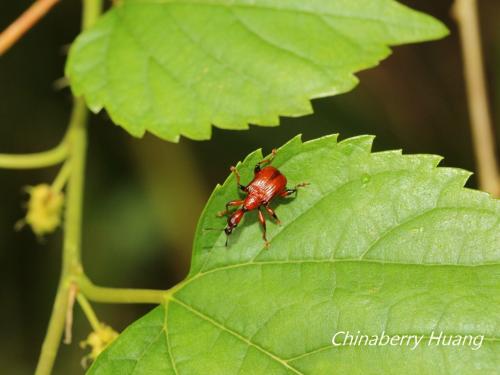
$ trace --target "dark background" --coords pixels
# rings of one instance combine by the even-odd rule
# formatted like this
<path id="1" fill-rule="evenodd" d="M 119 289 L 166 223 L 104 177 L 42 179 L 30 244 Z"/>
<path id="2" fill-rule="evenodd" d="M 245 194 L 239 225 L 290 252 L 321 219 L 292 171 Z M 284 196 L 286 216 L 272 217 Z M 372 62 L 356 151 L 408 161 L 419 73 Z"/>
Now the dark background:
<path id="1" fill-rule="evenodd" d="M 443 165 L 475 170 L 471 144 L 458 34 L 449 12 L 451 1 L 428 2 L 420 0 L 402 2 L 444 20 L 452 34 L 441 41 L 398 47 L 379 67 L 360 73 L 361 84 L 352 93 L 314 101 L 315 114 L 294 119 L 283 118 L 281 127 L 270 128 L 251 127 L 249 131 L 225 131 L 214 128 L 212 141 L 197 142 L 182 139 L 178 145 L 164 142 L 149 135 L 140 140 L 132 138 L 125 131 L 111 123 L 104 112 L 91 118 L 84 212 L 83 262 L 87 273 L 97 284 L 120 287 L 168 288 L 185 277 L 188 269 L 194 228 L 204 204 L 215 184 L 224 180 L 228 173 L 228 168 L 256 148 L 263 147 L 266 153 L 300 132 L 305 140 L 332 133 L 340 133 L 340 139 L 367 133 L 376 135 L 374 150 L 402 149 L 407 153 L 432 153 L 444 156 Z M 52 181 L 58 168 L 32 171 L 0 171 L 0 372 L 11 375 L 32 374 L 45 332 L 59 276 L 61 245 L 61 231 L 39 242 L 30 230 L 13 231 L 14 223 L 24 215 L 22 186 Z M 17 153 L 41 151 L 56 145 L 64 134 L 71 105 L 69 89 L 54 89 L 54 82 L 62 77 L 66 48 L 79 32 L 80 4 L 74 1 L 63 1 L 0 60 L 0 153 Z M 500 3 L 496 1 L 480 1 L 481 26 L 494 123 L 499 124 L 500 92 L 500 32 L 499 25 Z M 76 306 L 73 345 L 62 345 L 55 369 L 56 374 L 83 374 L 80 362 L 85 353 L 77 345 L 91 330 Z M 121 330 L 152 307 L 95 304 L 99 318 Z M 22 12 L 32 1 L 0 1 L 0 29 L 4 28 Z M 474 175 L 468 185 L 476 188 Z"/>

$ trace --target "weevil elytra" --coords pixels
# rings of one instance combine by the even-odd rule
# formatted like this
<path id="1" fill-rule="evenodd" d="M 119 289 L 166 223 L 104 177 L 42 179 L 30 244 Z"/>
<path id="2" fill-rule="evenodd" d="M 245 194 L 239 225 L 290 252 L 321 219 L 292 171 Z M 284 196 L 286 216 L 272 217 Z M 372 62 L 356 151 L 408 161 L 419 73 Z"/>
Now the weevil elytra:
<path id="1" fill-rule="evenodd" d="M 266 235 L 266 222 L 263 211 L 265 211 L 279 224 L 281 224 L 275 212 L 270 206 L 271 201 L 277 197 L 286 197 L 296 193 L 298 188 L 310 185 L 306 183 L 297 184 L 294 188 L 287 188 L 287 178 L 278 169 L 270 165 L 277 152 L 274 148 L 270 158 L 261 161 L 257 163 L 254 169 L 254 177 L 250 183 L 245 186 L 240 183 L 240 175 L 235 167 L 231 166 L 230 170 L 235 174 L 237 184 L 240 190 L 247 194 L 244 199 L 233 200 L 226 203 L 226 207 L 225 211 L 219 212 L 217 216 L 222 216 L 230 214 L 227 220 L 227 224 L 224 230 L 226 234 L 226 247 L 228 243 L 229 236 L 238 225 L 245 214 L 250 211 L 254 210 L 258 210 L 258 218 L 263 230 L 263 239 L 267 248 L 269 244 Z M 229 207 L 240 207 L 231 213 Z"/>

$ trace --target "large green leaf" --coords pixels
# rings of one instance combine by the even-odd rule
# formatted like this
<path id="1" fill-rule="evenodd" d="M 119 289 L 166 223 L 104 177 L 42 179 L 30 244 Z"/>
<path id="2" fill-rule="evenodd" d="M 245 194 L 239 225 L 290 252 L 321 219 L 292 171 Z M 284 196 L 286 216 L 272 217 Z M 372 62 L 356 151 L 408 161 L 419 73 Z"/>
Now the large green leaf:
<path id="1" fill-rule="evenodd" d="M 390 53 L 388 46 L 443 37 L 448 32 L 441 23 L 428 16 L 405 7 L 391 0 L 307 0 L 123 0 L 113 7 L 95 26 L 78 37 L 71 49 L 66 71 L 75 94 L 84 96 L 91 109 L 97 111 L 105 107 L 114 121 L 135 136 L 142 136 L 146 130 L 168 140 L 177 141 L 180 135 L 195 139 L 209 139 L 212 125 L 227 129 L 246 129 L 249 123 L 267 126 L 278 125 L 280 115 L 297 116 L 312 112 L 309 99 L 337 94 L 352 89 L 358 81 L 352 73 L 375 65 Z"/>
<path id="2" fill-rule="evenodd" d="M 362 136 L 337 143 L 335 135 L 304 143 L 297 137 L 280 149 L 274 163 L 288 178 L 290 185 L 305 181 L 312 183 L 295 197 L 274 202 L 283 225 L 268 224 L 270 248 L 264 248 L 255 212 L 249 213 L 233 234 L 228 248 L 224 248 L 225 234 L 207 228 L 223 227 L 224 219 L 215 216 L 225 202 L 239 196 L 233 176 L 215 189 L 200 220 L 195 239 L 191 272 L 187 279 L 166 294 L 166 302 L 129 327 L 97 360 L 90 370 L 89 374 L 252 374 L 497 374 L 500 367 L 500 229 L 500 203 L 485 193 L 462 188 L 470 173 L 457 169 L 435 167 L 441 158 L 429 155 L 402 155 L 397 151 L 370 153 L 372 137 Z M 405 346 L 353 346 L 333 347 L 331 337 L 338 331 L 360 332 L 364 334 L 413 335 L 449 334 L 485 335 L 481 348 L 419 345 L 415 350 Z M 253 166 L 262 157 L 260 151 L 252 154 L 238 167 L 245 182 L 251 178 Z"/>

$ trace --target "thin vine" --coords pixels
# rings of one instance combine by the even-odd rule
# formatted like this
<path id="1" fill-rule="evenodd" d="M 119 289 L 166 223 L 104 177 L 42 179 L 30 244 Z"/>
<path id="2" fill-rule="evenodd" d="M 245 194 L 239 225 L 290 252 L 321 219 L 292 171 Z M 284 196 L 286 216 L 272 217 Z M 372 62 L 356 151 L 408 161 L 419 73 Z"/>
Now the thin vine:
<path id="1" fill-rule="evenodd" d="M 477 168 L 479 187 L 496 197 L 500 196 L 500 179 L 498 163 L 496 157 L 493 129 L 489 106 L 480 34 L 479 18 L 476 0 L 455 0 L 452 10 L 452 14 L 455 18 L 460 32 L 460 36 L 464 67 L 464 77 L 466 83 L 470 126 Z"/>
<path id="2" fill-rule="evenodd" d="M 67 132 L 60 144 L 54 148 L 43 152 L 27 154 L 0 154 L 0 168 L 15 169 L 30 169 L 47 167 L 64 163 L 50 188 L 55 192 L 66 190 L 64 221 L 63 259 L 61 274 L 46 335 L 43 342 L 36 370 L 34 375 L 50 375 L 52 371 L 65 328 L 66 328 L 66 342 L 71 339 L 72 312 L 75 296 L 95 332 L 101 325 L 87 299 L 107 303 L 147 303 L 158 304 L 163 302 L 169 293 L 161 290 L 107 288 L 94 285 L 84 273 L 81 261 L 81 236 L 86 150 L 87 144 L 87 130 L 88 112 L 83 98 L 75 98 Z M 102 13 L 102 0 L 83 0 L 82 30 L 92 26 Z"/>
<path id="3" fill-rule="evenodd" d="M 57 4 L 60 0 L 37 0 L 14 22 L 1 33 L 0 34 L 0 56 L 2 55 L 13 45 L 30 29 Z"/>
<path id="4" fill-rule="evenodd" d="M 91 308 L 85 296 L 92 300 L 110 303 L 161 303 L 164 299 L 165 292 L 160 290 L 123 289 L 97 287 L 84 274 L 81 259 L 81 236 L 85 163 L 87 140 L 87 128 L 88 112 L 83 98 L 75 98 L 67 135 L 57 148 L 44 154 L 46 163 L 40 163 L 37 158 L 29 155 L 23 156 L 11 156 L 3 155 L 4 164 L 22 166 L 27 168 L 50 165 L 49 161 L 56 162 L 62 161 L 61 156 L 66 155 L 65 162 L 53 186 L 60 190 L 67 179 L 64 231 L 62 272 L 46 336 L 43 343 L 35 375 L 46 375 L 51 374 L 68 316 L 68 303 L 71 287 L 75 285 L 78 291 L 77 300 L 86 313 L 92 326 L 97 326 L 95 314 L 89 315 Z M 83 7 L 82 28 L 85 29 L 91 26 L 101 14 L 102 6 L 102 0 L 83 0 Z"/>

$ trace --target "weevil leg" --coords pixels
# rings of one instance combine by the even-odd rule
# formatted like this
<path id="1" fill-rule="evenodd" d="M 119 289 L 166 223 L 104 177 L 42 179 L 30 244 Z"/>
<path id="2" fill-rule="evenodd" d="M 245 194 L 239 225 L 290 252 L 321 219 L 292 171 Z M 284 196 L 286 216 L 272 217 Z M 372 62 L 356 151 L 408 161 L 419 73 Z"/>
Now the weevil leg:
<path id="1" fill-rule="evenodd" d="M 240 179 L 240 175 L 236 168 L 237 167 L 231 166 L 230 169 L 231 172 L 235 174 L 236 179 L 238 187 L 243 191 L 246 191 L 246 187 L 245 186 L 241 184 Z"/>
<path id="2" fill-rule="evenodd" d="M 258 210 L 258 214 L 259 222 L 260 222 L 263 229 L 263 235 L 262 237 L 265 242 L 265 247 L 267 248 L 269 245 L 269 243 L 266 236 L 266 223 L 265 218 L 260 208 Z"/>
<path id="3" fill-rule="evenodd" d="M 282 197 L 286 197 L 297 193 L 298 189 L 310 185 L 310 183 L 304 182 L 305 183 L 301 183 L 297 184 L 294 188 L 287 188 L 279 195 Z"/>
<path id="4" fill-rule="evenodd" d="M 261 165 L 264 164 L 268 164 L 272 162 L 277 153 L 277 151 L 276 149 L 272 149 L 271 156 L 268 158 L 261 161 L 257 163 L 254 169 L 254 174 L 258 173 L 261 169 Z"/>
<path id="5" fill-rule="evenodd" d="M 221 217 L 224 216 L 230 212 L 229 208 L 231 207 L 235 207 L 240 206 L 244 203 L 244 200 L 234 200 L 226 203 L 226 209 L 217 213 L 217 216 Z"/>
<path id="6" fill-rule="evenodd" d="M 269 205 L 266 205 L 264 206 L 268 214 L 275 220 L 276 224 L 281 224 L 281 222 L 278 218 L 275 212 Z"/>

